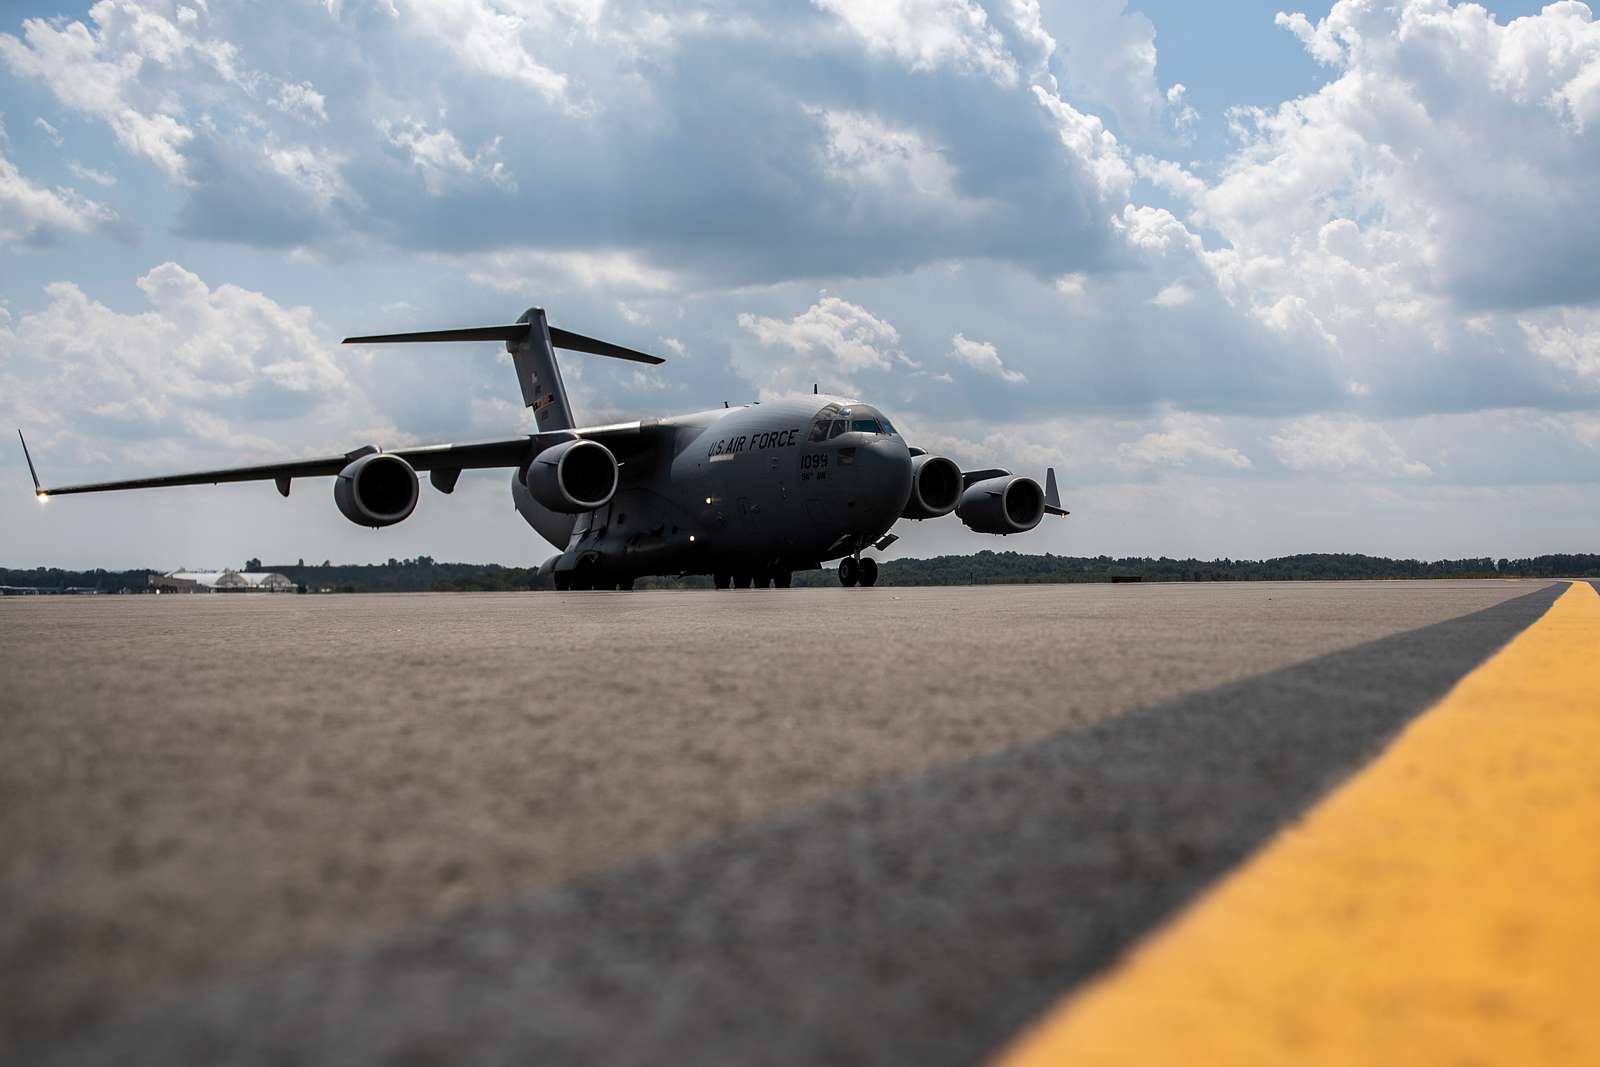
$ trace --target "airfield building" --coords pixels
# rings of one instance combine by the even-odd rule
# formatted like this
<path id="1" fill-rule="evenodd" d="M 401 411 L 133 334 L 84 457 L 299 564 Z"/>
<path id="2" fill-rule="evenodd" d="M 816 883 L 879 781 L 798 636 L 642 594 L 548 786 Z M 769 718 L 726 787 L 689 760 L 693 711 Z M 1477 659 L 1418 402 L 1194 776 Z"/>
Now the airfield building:
<path id="1" fill-rule="evenodd" d="M 202 593 L 219 592 L 247 592 L 292 593 L 296 591 L 296 584 L 284 575 L 271 572 L 246 572 L 224 570 L 205 572 L 175 571 L 169 574 L 151 576 L 150 584 L 158 592 Z"/>

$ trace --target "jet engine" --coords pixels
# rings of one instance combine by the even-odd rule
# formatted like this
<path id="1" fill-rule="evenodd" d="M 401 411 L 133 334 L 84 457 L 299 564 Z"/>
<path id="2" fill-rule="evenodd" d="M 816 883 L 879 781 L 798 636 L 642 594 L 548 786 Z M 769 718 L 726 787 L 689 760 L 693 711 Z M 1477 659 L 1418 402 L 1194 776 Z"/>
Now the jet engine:
<path id="1" fill-rule="evenodd" d="M 529 464 L 522 479 L 534 500 L 552 511 L 570 514 L 592 511 L 603 506 L 610 501 L 618 486 L 618 462 L 610 450 L 598 442 L 580 439 L 552 446 L 539 453 Z"/>
<path id="2" fill-rule="evenodd" d="M 962 475 L 959 467 L 949 458 L 930 455 L 919 455 L 912 458 L 912 476 L 910 496 L 902 513 L 903 518 L 919 520 L 940 517 L 956 509 L 962 497 Z"/>
<path id="3" fill-rule="evenodd" d="M 401 522 L 413 512 L 419 497 L 418 478 L 413 468 L 401 457 L 385 453 L 371 452 L 354 460 L 339 473 L 334 486 L 334 499 L 343 515 L 357 524 L 373 528 L 385 527 Z"/>
<path id="4" fill-rule="evenodd" d="M 1003 535 L 1028 531 L 1038 525 L 1044 514 L 1044 494 L 1039 484 L 1030 478 L 1015 476 L 999 476 L 975 483 L 962 494 L 956 512 L 962 523 L 976 532 Z"/>

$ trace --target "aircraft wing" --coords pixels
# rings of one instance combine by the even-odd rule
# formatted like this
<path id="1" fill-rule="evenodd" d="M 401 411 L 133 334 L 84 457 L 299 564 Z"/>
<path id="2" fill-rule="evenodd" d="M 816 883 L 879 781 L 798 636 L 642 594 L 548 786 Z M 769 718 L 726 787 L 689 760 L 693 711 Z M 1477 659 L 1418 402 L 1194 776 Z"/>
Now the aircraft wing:
<path id="1" fill-rule="evenodd" d="M 457 472 L 468 469 L 517 468 L 548 446 L 578 437 L 592 439 L 610 447 L 621 463 L 638 458 L 650 450 L 657 438 L 657 419 L 638 422 L 555 431 L 466 444 L 442 444 L 388 450 L 389 454 L 405 459 L 417 472 Z M 370 446 L 347 453 L 275 463 L 54 487 L 41 486 L 24 439 L 22 443 L 38 496 L 47 497 L 98 492 L 253 481 L 273 481 L 285 497 L 292 479 L 335 476 L 354 460 L 377 449 Z"/>
<path id="2" fill-rule="evenodd" d="M 978 482 L 998 477 L 1006 477 L 1012 474 L 1011 470 L 1000 468 L 986 469 L 962 472 L 963 489 L 969 488 Z"/>
<path id="3" fill-rule="evenodd" d="M 1053 466 L 1047 470 L 1043 509 L 1046 514 L 1063 517 L 1071 513 L 1062 507 Z M 999 477 L 1009 477 L 1013 472 L 1002 468 L 987 469 L 962 472 L 964 490 L 979 482 Z"/>

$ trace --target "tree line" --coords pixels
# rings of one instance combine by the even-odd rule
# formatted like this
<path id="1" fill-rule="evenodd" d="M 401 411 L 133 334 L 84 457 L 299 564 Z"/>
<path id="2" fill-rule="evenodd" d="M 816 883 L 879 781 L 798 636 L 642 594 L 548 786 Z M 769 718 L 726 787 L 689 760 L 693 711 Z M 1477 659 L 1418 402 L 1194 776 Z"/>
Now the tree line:
<path id="1" fill-rule="evenodd" d="M 878 584 L 892 586 L 1077 583 L 1131 580 L 1158 582 L 1462 578 L 1536 578 L 1600 576 L 1600 554 L 1557 554 L 1518 559 L 1488 557 L 1427 561 L 1348 554 L 1301 554 L 1263 560 L 1082 557 L 983 551 L 973 554 L 882 562 Z M 280 572 L 310 592 L 504 591 L 554 588 L 549 579 L 538 577 L 536 568 L 434 561 L 430 556 L 372 564 L 262 564 L 261 559 L 249 559 L 240 570 Z M 152 569 L 70 571 L 62 568 L 0 569 L 0 585 L 55 590 L 70 588 L 96 589 L 103 593 L 148 591 Z M 642 579 L 638 588 L 711 588 L 709 577 Z M 793 576 L 796 586 L 824 586 L 837 584 L 833 571 L 802 571 Z"/>

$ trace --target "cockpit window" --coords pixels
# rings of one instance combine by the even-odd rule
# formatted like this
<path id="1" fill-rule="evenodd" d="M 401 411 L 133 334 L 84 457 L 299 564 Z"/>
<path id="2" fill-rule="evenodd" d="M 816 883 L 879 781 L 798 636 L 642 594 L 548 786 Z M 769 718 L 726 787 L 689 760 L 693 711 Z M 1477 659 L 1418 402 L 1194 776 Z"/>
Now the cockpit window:
<path id="1" fill-rule="evenodd" d="M 815 443 L 826 440 L 830 436 L 830 428 L 833 420 L 839 418 L 843 412 L 837 404 L 830 403 L 822 408 L 815 416 L 807 437 L 808 442 Z"/>
<path id="2" fill-rule="evenodd" d="M 830 403 L 818 411 L 807 434 L 807 442 L 814 443 L 830 440 L 846 433 L 893 434 L 897 432 L 889 420 L 868 406 L 857 404 L 847 407 Z"/>

